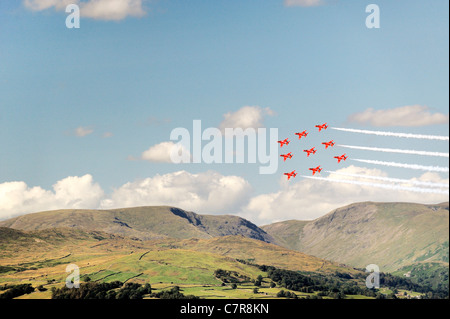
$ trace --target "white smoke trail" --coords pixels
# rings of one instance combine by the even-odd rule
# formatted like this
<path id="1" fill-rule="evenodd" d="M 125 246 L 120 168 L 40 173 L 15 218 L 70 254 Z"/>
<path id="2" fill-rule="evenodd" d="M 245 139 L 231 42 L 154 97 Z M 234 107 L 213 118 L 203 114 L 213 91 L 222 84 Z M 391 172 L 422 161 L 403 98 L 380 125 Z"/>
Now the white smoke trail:
<path id="1" fill-rule="evenodd" d="M 449 153 L 433 152 L 422 151 L 412 150 L 393 149 L 387 148 L 379 148 L 373 147 L 355 146 L 338 144 L 337 146 L 345 148 L 364 150 L 375 151 L 386 152 L 395 153 L 412 154 L 417 155 L 432 156 L 445 157 L 449 157 Z"/>
<path id="2" fill-rule="evenodd" d="M 434 140 L 438 140 L 449 141 L 449 136 L 426 135 L 419 134 L 399 133 L 392 132 L 376 131 L 365 130 L 353 129 L 343 128 L 329 127 L 332 129 L 341 131 L 352 132 L 356 133 L 369 134 L 383 136 L 389 136 L 405 138 L 425 139 Z"/>
<path id="3" fill-rule="evenodd" d="M 379 165 L 394 167 L 405 168 L 411 169 L 428 171 L 441 172 L 449 172 L 449 168 L 447 167 L 431 166 L 426 166 L 414 164 L 408 164 L 392 162 L 387 162 L 375 160 L 353 159 L 350 160 L 361 162 L 364 163 Z"/>
<path id="4" fill-rule="evenodd" d="M 358 174 L 345 173 L 332 171 L 326 171 L 327 173 L 344 176 L 369 179 L 378 180 L 388 182 L 397 183 L 410 184 L 420 186 L 432 187 L 443 188 L 449 188 L 448 184 L 441 183 L 427 182 L 410 180 L 404 179 L 392 178 L 377 176 L 373 176 Z"/>
<path id="5" fill-rule="evenodd" d="M 357 181 L 349 180 L 343 180 L 327 178 L 311 176 L 302 176 L 302 177 L 310 179 L 320 180 L 332 182 L 352 184 L 355 185 L 360 185 L 381 188 L 395 190 L 402 190 L 422 193 L 445 194 L 449 194 L 449 190 L 442 190 L 431 188 L 408 187 L 398 186 L 399 185 L 386 184 L 374 183 Z"/>

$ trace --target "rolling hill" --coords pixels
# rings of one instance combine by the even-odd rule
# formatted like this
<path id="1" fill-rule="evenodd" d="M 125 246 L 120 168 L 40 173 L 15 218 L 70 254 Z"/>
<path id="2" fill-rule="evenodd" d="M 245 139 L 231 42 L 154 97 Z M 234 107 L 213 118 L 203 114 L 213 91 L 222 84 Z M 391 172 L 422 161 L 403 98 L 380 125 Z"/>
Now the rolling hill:
<path id="1" fill-rule="evenodd" d="M 254 265 L 268 265 L 289 271 L 299 271 L 335 279 L 341 278 L 360 285 L 364 284 L 365 273 L 352 267 L 362 268 L 371 263 L 377 264 L 382 272 L 395 272 L 401 276 L 408 271 L 412 278 L 420 276 L 444 294 L 448 281 L 448 203 L 436 205 L 423 205 L 404 203 L 379 203 L 365 202 L 339 208 L 313 221 L 287 221 L 259 227 L 246 220 L 236 216 L 201 215 L 168 206 L 130 208 L 107 210 L 65 210 L 49 211 L 25 215 L 0 222 L 0 284 L 30 283 L 50 288 L 63 285 L 66 276 L 65 267 L 72 262 L 79 266 L 81 276 L 97 282 L 124 282 L 151 283 L 157 290 L 180 284 L 187 291 L 203 296 L 235 298 L 250 297 L 254 280 L 261 275 L 266 278 L 265 293 L 273 298 L 281 288 L 270 288 L 268 274 Z M 219 268 L 238 278 L 243 278 L 237 291 L 225 286 L 214 274 Z M 30 298 L 48 298 L 51 292 L 43 290 L 34 292 Z"/>
<path id="2" fill-rule="evenodd" d="M 230 215 L 201 215 L 174 207 L 164 206 L 152 206 L 150 207 L 140 207 L 106 210 L 60 210 L 40 212 L 21 216 L 0 222 L 0 226 L 23 230 L 40 230 L 54 228 L 70 228 L 88 230 L 99 230 L 108 233 L 138 238 L 144 240 L 162 238 L 176 238 L 180 239 L 195 238 L 211 238 L 220 236 L 239 235 L 271 243 L 276 241 L 264 231 L 249 221 L 239 217 Z"/>
<path id="3" fill-rule="evenodd" d="M 449 255 L 449 202 L 435 205 L 427 205 L 407 203 L 386 203 L 364 202 L 350 205 L 335 210 L 324 216 L 312 221 L 286 221 L 260 227 L 275 238 L 277 243 L 287 248 L 296 250 L 325 259 L 347 264 L 356 267 L 364 268 L 370 264 L 377 264 L 383 272 L 391 272 L 412 264 L 428 262 L 438 262 L 448 267 Z"/>
<path id="4" fill-rule="evenodd" d="M 292 270 L 309 271 L 332 275 L 337 272 L 356 276 L 361 273 L 354 269 L 258 240 L 239 236 L 228 236 L 206 239 L 181 239 L 168 238 L 144 241 L 98 231 L 88 231 L 71 228 L 58 228 L 28 231 L 23 231 L 0 226 L 0 285 L 30 283 L 35 287 L 42 286 L 48 290 L 36 291 L 25 298 L 49 298 L 51 294 L 50 288 L 63 286 L 66 276 L 66 265 L 75 264 L 79 267 L 82 281 L 88 277 L 94 282 L 108 282 L 119 281 L 123 282 L 150 283 L 155 289 L 163 289 L 177 285 L 204 297 L 231 297 L 235 298 L 252 297 L 253 282 L 259 275 L 268 276 L 262 271 L 250 263 L 259 263 Z M 242 282 L 237 290 L 225 287 L 215 273 L 219 269 L 223 269 Z M 281 288 L 269 288 L 266 280 L 267 297 L 274 297 Z"/>

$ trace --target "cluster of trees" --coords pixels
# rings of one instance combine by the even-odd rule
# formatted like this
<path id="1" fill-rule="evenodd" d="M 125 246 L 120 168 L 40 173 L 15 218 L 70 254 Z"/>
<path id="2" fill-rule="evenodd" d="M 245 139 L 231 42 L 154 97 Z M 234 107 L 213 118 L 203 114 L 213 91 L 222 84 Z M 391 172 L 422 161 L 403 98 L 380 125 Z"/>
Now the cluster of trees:
<path id="1" fill-rule="evenodd" d="M 127 283 L 124 285 L 120 280 L 108 283 L 100 283 L 92 282 L 82 283 L 79 288 L 68 288 L 65 286 L 61 288 L 52 287 L 52 299 L 142 299 L 143 296 L 147 294 L 151 294 L 151 287 L 148 283 L 144 285 L 133 283 Z"/>
<path id="2" fill-rule="evenodd" d="M 17 285 L 4 285 L 1 290 L 6 290 L 4 293 L 0 294 L 0 299 L 12 299 L 20 296 L 26 294 L 28 294 L 34 291 L 36 289 L 30 284 L 21 284 Z"/>
<path id="3" fill-rule="evenodd" d="M 347 295 L 364 295 L 374 297 L 376 297 L 376 292 L 372 289 L 368 289 L 357 284 L 349 274 L 336 273 L 327 275 L 318 273 L 302 273 L 295 271 L 286 270 L 282 269 L 278 269 L 272 266 L 267 266 L 263 265 L 258 268 L 268 273 L 269 278 L 280 286 L 290 290 L 308 293 L 318 292 L 317 297 L 328 296 L 335 299 L 343 299 Z"/>
<path id="4" fill-rule="evenodd" d="M 430 282 L 416 283 L 410 278 L 407 278 L 393 275 L 389 273 L 385 273 L 381 272 L 380 275 L 380 286 L 388 288 L 393 291 L 397 291 L 400 289 L 418 292 L 423 294 L 423 299 L 449 299 L 449 286 L 442 284 L 433 286 Z M 354 277 L 364 280 L 366 275 L 367 274 L 361 274 Z M 377 294 L 375 294 L 377 298 L 394 298 L 391 296 L 380 296 Z"/>
<path id="5" fill-rule="evenodd" d="M 258 275 L 257 279 L 255 281 L 254 285 L 258 287 L 260 287 L 262 283 L 263 277 L 260 275 Z"/>
<path id="6" fill-rule="evenodd" d="M 281 290 L 277 293 L 277 295 L 276 296 L 280 298 L 287 298 L 298 299 L 298 297 L 295 293 L 287 291 Z"/>
<path id="7" fill-rule="evenodd" d="M 228 283 L 249 282 L 251 278 L 250 278 L 235 271 L 229 271 L 221 269 L 218 269 L 214 271 L 214 276 L 222 281 L 222 282 L 227 283 Z"/>
<path id="8" fill-rule="evenodd" d="M 80 288 L 69 288 L 65 287 L 59 288 L 52 287 L 52 299 L 142 299 L 144 295 L 148 295 L 151 297 L 165 299 L 198 299 L 198 297 L 191 295 L 185 295 L 181 292 L 180 287 L 176 286 L 168 290 L 155 293 L 152 293 L 151 285 L 147 283 L 143 285 L 136 283 L 124 283 L 118 281 L 107 283 L 88 282 L 80 284 Z"/>
<path id="9" fill-rule="evenodd" d="M 169 290 L 167 290 L 152 294 L 151 296 L 154 297 L 162 299 L 198 299 L 200 298 L 193 295 L 185 295 L 181 292 L 179 287 L 175 286 Z"/>
<path id="10" fill-rule="evenodd" d="M 389 289 L 394 292 L 387 294 L 383 294 L 376 289 L 369 289 L 364 285 L 367 274 L 363 272 L 354 274 L 336 272 L 333 274 L 326 274 L 306 272 L 301 272 L 279 269 L 273 266 L 259 265 L 253 264 L 243 260 L 239 260 L 240 262 L 256 266 L 261 270 L 268 273 L 268 277 L 280 286 L 290 290 L 308 293 L 318 292 L 317 297 L 327 296 L 338 299 L 345 298 L 346 295 L 363 295 L 380 299 L 396 299 L 396 292 L 401 289 L 422 293 L 424 299 L 448 299 L 449 294 L 448 287 L 443 285 L 434 287 L 428 284 L 421 284 L 415 283 L 409 278 L 401 277 L 386 273 L 380 273 L 380 286 Z M 441 274 L 445 279 L 445 273 Z"/>
<path id="11" fill-rule="evenodd" d="M 135 283 L 126 283 L 116 294 L 116 299 L 142 299 L 143 295 L 150 294 L 151 294 L 152 288 L 151 290 L 151 286 L 148 282 L 144 285 L 139 284 Z"/>

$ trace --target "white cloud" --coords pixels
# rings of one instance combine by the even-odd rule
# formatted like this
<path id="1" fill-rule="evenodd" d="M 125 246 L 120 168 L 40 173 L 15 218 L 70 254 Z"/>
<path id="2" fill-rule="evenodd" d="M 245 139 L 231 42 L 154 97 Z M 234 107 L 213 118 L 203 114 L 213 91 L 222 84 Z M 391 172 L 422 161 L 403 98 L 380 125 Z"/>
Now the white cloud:
<path id="1" fill-rule="evenodd" d="M 175 206 L 185 209 L 207 214 L 218 214 L 222 213 L 235 214 L 247 203 L 252 190 L 250 185 L 243 177 L 233 176 L 225 176 L 212 171 L 194 174 L 184 171 L 177 172 L 160 175 L 133 182 L 126 183 L 117 189 L 109 196 L 105 196 L 104 192 L 100 186 L 94 182 L 92 176 L 88 174 L 81 177 L 73 176 L 65 178 L 55 183 L 52 190 L 47 190 L 40 187 L 30 187 L 24 182 L 7 182 L 0 184 L 0 220 L 14 217 L 20 215 L 47 210 L 66 209 L 102 209 L 154 205 L 164 205 Z"/>
<path id="2" fill-rule="evenodd" d="M 264 108 L 257 106 L 245 106 L 234 112 L 229 112 L 223 115 L 224 119 L 220 124 L 219 127 L 223 133 L 225 128 L 241 128 L 244 130 L 248 128 L 253 128 L 255 129 L 264 127 L 264 115 L 274 116 L 274 112 L 268 107 Z"/>
<path id="3" fill-rule="evenodd" d="M 224 176 L 216 172 L 209 171 L 202 173 L 194 174 L 184 171 L 178 171 L 141 180 L 124 184 L 113 192 L 109 199 L 102 201 L 101 208 L 114 208 L 135 206 L 158 205 L 165 205 L 176 206 L 185 209 L 201 213 L 214 214 L 223 213 L 236 214 L 242 206 L 246 204 L 250 195 L 251 189 L 250 184 L 243 178 L 236 176 Z"/>
<path id="4" fill-rule="evenodd" d="M 142 0 L 91 0 L 84 3 L 80 3 L 81 7 L 81 17 L 86 17 L 95 19 L 106 20 L 121 20 L 129 16 L 134 17 L 141 17 L 146 14 L 142 7 Z"/>
<path id="5" fill-rule="evenodd" d="M 34 187 L 29 187 L 26 183 L 21 181 L 0 183 L 0 219 L 10 218 L 15 216 L 39 211 L 48 210 L 70 208 L 94 208 L 99 206 L 100 202 L 104 195 L 104 192 L 98 184 L 94 182 L 92 176 L 88 174 L 81 177 L 72 176 L 62 179 L 53 185 L 53 191 L 46 190 L 38 186 Z"/>
<path id="6" fill-rule="evenodd" d="M 80 137 L 84 137 L 92 133 L 93 133 L 93 129 L 88 127 L 77 127 L 74 132 L 76 136 Z"/>
<path id="7" fill-rule="evenodd" d="M 352 203 L 366 201 L 380 201 L 395 202 L 400 201 L 422 203 L 436 203 L 448 201 L 448 196 L 440 194 L 425 194 L 401 190 L 388 190 L 374 187 L 315 180 L 301 180 L 293 183 L 281 180 L 281 188 L 278 192 L 259 195 L 251 198 L 247 206 L 242 210 L 240 215 L 251 220 L 257 224 L 270 223 L 279 220 L 286 220 L 290 219 L 307 220 L 315 219 L 335 209 Z M 387 177 L 386 173 L 378 169 L 369 169 L 352 165 L 337 171 L 343 173 Z M 437 173 L 426 173 L 416 179 L 411 180 L 429 181 L 439 183 L 448 183 L 448 179 L 442 179 Z M 356 180 L 357 178 L 338 175 L 330 175 L 330 178 Z M 325 178 L 327 174 L 322 174 Z"/>
<path id="8" fill-rule="evenodd" d="M 57 11 L 65 10 L 66 6 L 70 4 L 76 4 L 80 1 L 76 0 L 24 0 L 23 3 L 25 7 L 31 10 L 36 11 L 40 11 L 52 8 L 53 6 Z"/>
<path id="9" fill-rule="evenodd" d="M 171 157 L 170 155 L 172 151 L 177 151 L 173 148 L 178 148 L 178 151 L 187 156 L 190 156 L 189 151 L 180 144 L 179 145 L 170 141 L 168 142 L 163 142 L 150 147 L 150 148 L 142 153 L 141 158 L 148 161 L 153 162 L 159 162 L 172 163 Z"/>
<path id="10" fill-rule="evenodd" d="M 25 7 L 34 11 L 41 11 L 53 8 L 57 11 L 64 11 L 68 4 L 75 4 L 79 6 L 81 12 L 80 14 L 81 18 L 89 18 L 103 20 L 122 20 L 129 16 L 134 17 L 140 17 L 146 14 L 142 6 L 142 0 L 89 0 L 85 1 L 75 0 L 24 0 L 23 2 Z"/>
<path id="11" fill-rule="evenodd" d="M 432 125 L 449 123 L 449 115 L 441 113 L 431 113 L 430 109 L 426 106 L 418 105 L 413 105 L 409 106 L 406 106 L 382 110 L 374 110 L 372 107 L 362 112 L 350 115 L 348 119 L 351 122 L 355 122 L 361 124 L 368 124 L 377 127 L 402 126 L 411 127 Z"/>
<path id="12" fill-rule="evenodd" d="M 65 178 L 55 183 L 50 191 L 38 186 L 32 187 L 21 181 L 0 183 L 0 219 L 5 219 L 28 213 L 58 209 L 104 209 L 139 206 L 164 205 L 174 206 L 204 214 L 228 214 L 239 215 L 259 225 L 290 219 L 307 220 L 315 219 L 335 209 L 355 202 L 370 201 L 434 203 L 448 201 L 448 195 L 410 192 L 402 190 L 389 190 L 368 186 L 316 180 L 300 180 L 299 176 L 292 180 L 280 179 L 280 188 L 277 192 L 252 196 L 252 187 L 244 178 L 237 176 L 227 176 L 211 171 L 194 174 L 184 171 L 175 172 L 126 183 L 116 189 L 109 195 L 105 195 L 102 189 L 89 174 L 80 177 L 74 176 Z M 378 169 L 370 169 L 351 165 L 336 172 L 340 173 L 387 177 L 386 173 Z M 410 180 L 448 184 L 449 180 L 442 178 L 438 173 L 429 172 Z M 362 180 L 349 176 L 331 174 L 329 178 L 356 180 Z"/>
<path id="13" fill-rule="evenodd" d="M 439 174 L 435 172 L 427 172 L 420 176 L 421 177 L 410 179 L 413 181 L 425 182 L 440 183 L 449 184 L 449 180 L 447 178 L 446 180 L 441 178 Z"/>
<path id="14" fill-rule="evenodd" d="M 323 1 L 321 0 L 284 0 L 284 5 L 288 7 L 296 6 L 307 7 L 318 6 L 323 5 Z"/>

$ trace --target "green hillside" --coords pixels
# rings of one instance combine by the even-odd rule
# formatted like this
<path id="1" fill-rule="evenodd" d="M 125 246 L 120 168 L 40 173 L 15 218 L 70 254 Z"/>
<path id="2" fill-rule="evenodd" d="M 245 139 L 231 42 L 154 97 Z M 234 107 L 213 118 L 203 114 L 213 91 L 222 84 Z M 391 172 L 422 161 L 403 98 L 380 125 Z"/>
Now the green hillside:
<path id="1" fill-rule="evenodd" d="M 377 264 L 381 271 L 391 272 L 406 266 L 421 262 L 442 262 L 448 266 L 449 240 L 449 204 L 428 205 L 405 203 L 383 203 L 366 202 L 349 205 L 335 210 L 324 216 L 310 222 L 290 221 L 277 223 L 260 227 L 275 238 L 280 245 L 322 258 L 362 268 L 370 264 Z"/>
<path id="2" fill-rule="evenodd" d="M 229 215 L 201 215 L 174 207 L 164 206 L 153 206 L 105 210 L 62 210 L 48 211 L 24 215 L 0 222 L 0 226 L 23 230 L 39 230 L 53 228 L 74 228 L 88 230 L 101 230 L 108 233 L 143 239 L 172 238 L 208 238 L 231 235 L 239 235 L 267 242 L 275 242 L 272 237 L 252 223 L 240 217 Z"/>
<path id="3" fill-rule="evenodd" d="M 244 260 L 248 262 L 263 265 L 272 265 L 279 268 L 297 271 L 305 271 L 329 273 L 337 271 L 341 272 L 350 273 L 357 272 L 352 268 L 312 256 L 296 251 L 287 249 L 280 246 L 240 236 L 224 236 L 210 239 L 192 239 L 179 241 L 169 240 L 164 240 L 164 244 L 173 248 L 186 249 L 203 252 L 207 252 L 236 259 Z"/>
<path id="4" fill-rule="evenodd" d="M 42 286 L 42 291 L 37 291 L 19 298 L 50 298 L 52 287 L 59 288 L 63 286 L 67 275 L 65 271 L 67 265 L 73 263 L 79 266 L 82 281 L 88 278 L 93 282 L 133 282 L 141 284 L 150 283 L 154 289 L 162 290 L 175 286 L 179 286 L 189 293 L 207 298 L 274 298 L 283 287 L 270 287 L 271 282 L 266 272 L 252 265 L 258 263 L 299 271 L 312 271 L 333 276 L 335 272 L 349 274 L 350 278 L 360 278 L 362 273 L 358 271 L 268 243 L 240 236 L 228 236 L 209 239 L 188 239 L 184 240 L 166 239 L 143 241 L 97 231 L 86 231 L 68 228 L 23 231 L 0 226 L 0 287 L 30 283 L 34 287 Z M 254 296 L 254 282 L 259 276 L 265 278 L 262 283 L 260 295 Z M 217 269 L 223 269 L 222 273 L 228 273 L 229 279 L 217 276 Z M 231 289 L 229 280 L 235 280 L 238 285 L 237 289 Z M 364 285 L 362 280 L 358 279 L 359 285 Z M 229 284 L 224 287 L 223 279 Z M 303 296 L 315 295 L 311 292 Z"/>
<path id="5" fill-rule="evenodd" d="M 279 222 L 267 225 L 260 227 L 263 229 L 275 239 L 277 244 L 287 248 L 295 250 L 299 250 L 300 246 L 299 236 L 306 225 L 312 221 L 289 220 L 285 221 Z"/>
<path id="6" fill-rule="evenodd" d="M 73 263 L 79 266 L 82 280 L 90 280 L 95 283 L 131 282 L 143 285 L 149 283 L 157 293 L 178 285 L 186 293 L 207 298 L 273 298 L 287 296 L 341 298 L 392 296 L 399 289 L 411 297 L 425 294 L 439 298 L 448 295 L 448 203 L 436 205 L 424 205 L 404 203 L 380 203 L 364 202 L 343 207 L 313 221 L 289 221 L 258 227 L 246 220 L 235 216 L 200 215 L 171 207 L 142 207 L 108 210 L 58 210 L 20 216 L 0 223 L 0 296 L 11 295 L 13 290 L 29 290 L 28 284 L 41 288 L 18 298 L 51 298 L 51 288 L 61 288 L 65 282 L 67 265 Z M 352 267 L 364 268 L 369 264 L 377 264 L 383 273 L 392 272 L 400 277 L 385 276 L 383 292 L 367 291 L 364 284 L 367 273 Z M 259 284 L 255 291 L 255 283 L 259 280 Z"/>

